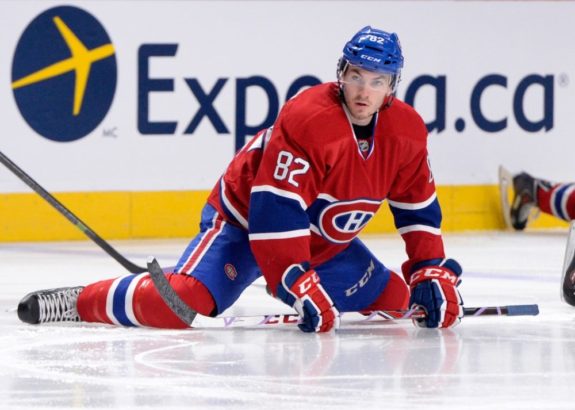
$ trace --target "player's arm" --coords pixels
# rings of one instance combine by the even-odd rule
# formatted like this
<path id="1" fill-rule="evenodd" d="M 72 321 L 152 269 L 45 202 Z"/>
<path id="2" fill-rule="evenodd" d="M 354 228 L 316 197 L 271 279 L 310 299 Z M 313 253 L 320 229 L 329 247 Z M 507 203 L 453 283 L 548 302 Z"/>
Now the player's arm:
<path id="1" fill-rule="evenodd" d="M 321 166 L 313 152 L 313 147 L 306 149 L 285 137 L 285 130 L 277 126 L 265 151 L 251 191 L 249 217 L 249 234 L 251 249 L 273 295 L 296 309 L 302 318 L 300 328 L 305 331 L 327 331 L 338 326 L 339 315 L 330 298 L 323 288 L 316 272 L 310 268 L 310 223 L 306 210 L 309 204 L 316 195 L 322 176 Z"/>
<path id="2" fill-rule="evenodd" d="M 454 259 L 445 259 L 443 243 L 440 227 L 442 218 L 440 206 L 436 194 L 433 176 L 427 156 L 427 150 L 422 147 L 402 169 L 389 195 L 389 204 L 398 230 L 405 242 L 408 259 L 402 266 L 404 276 L 411 289 L 410 306 L 422 307 L 427 313 L 426 320 L 416 321 L 417 325 L 424 327 L 448 327 L 458 324 L 463 314 L 463 302 L 457 289 L 462 271 L 460 266 Z"/>

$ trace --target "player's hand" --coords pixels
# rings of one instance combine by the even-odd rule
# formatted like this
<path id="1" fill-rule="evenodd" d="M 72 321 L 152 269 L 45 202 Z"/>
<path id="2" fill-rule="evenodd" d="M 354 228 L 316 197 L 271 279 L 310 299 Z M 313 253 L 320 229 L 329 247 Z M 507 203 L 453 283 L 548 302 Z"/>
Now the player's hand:
<path id="1" fill-rule="evenodd" d="M 322 286 L 316 271 L 301 265 L 291 265 L 283 275 L 277 291 L 278 298 L 287 304 L 295 308 L 300 316 L 299 328 L 305 332 L 326 332 L 339 327 L 340 320 L 339 313 L 328 294 Z"/>
<path id="2" fill-rule="evenodd" d="M 460 277 L 462 270 L 458 262 L 452 259 L 435 259 L 418 264 L 415 271 L 411 276 L 410 285 L 411 292 L 410 303 L 411 308 L 421 307 L 427 315 L 424 319 L 415 319 L 414 323 L 420 327 L 437 328 L 437 327 L 446 328 L 458 325 L 463 315 L 463 301 L 457 287 L 461 281 Z"/>

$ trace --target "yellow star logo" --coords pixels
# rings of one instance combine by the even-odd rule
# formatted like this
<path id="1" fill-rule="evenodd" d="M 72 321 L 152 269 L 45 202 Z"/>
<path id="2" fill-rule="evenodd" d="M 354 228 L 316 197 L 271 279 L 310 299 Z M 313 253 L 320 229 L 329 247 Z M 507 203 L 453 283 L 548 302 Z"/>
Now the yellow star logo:
<path id="1" fill-rule="evenodd" d="M 101 60 L 114 55 L 114 48 L 112 44 L 107 44 L 88 50 L 80 40 L 64 22 L 60 17 L 56 16 L 53 20 L 58 30 L 62 36 L 71 53 L 71 57 L 60 61 L 17 80 L 12 83 L 12 88 L 17 89 L 67 73 L 71 71 L 75 71 L 75 83 L 73 109 L 73 115 L 76 116 L 80 113 L 85 92 L 92 64 L 97 61 Z"/>

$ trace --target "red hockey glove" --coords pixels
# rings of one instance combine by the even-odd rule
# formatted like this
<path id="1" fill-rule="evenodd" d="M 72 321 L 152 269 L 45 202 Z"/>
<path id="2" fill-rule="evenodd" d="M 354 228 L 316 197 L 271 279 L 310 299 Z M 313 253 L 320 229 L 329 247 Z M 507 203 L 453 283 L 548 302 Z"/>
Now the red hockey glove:
<path id="1" fill-rule="evenodd" d="M 463 315 L 463 301 L 457 287 L 461 281 L 460 276 L 462 272 L 461 266 L 454 259 L 435 259 L 416 264 L 415 271 L 411 276 L 410 285 L 411 290 L 410 307 L 421 307 L 426 313 L 425 319 L 417 319 L 413 322 L 420 327 L 436 328 L 437 327 L 446 328 L 458 325 Z"/>
<path id="2" fill-rule="evenodd" d="M 300 316 L 300 321 L 297 326 L 304 332 L 326 332 L 339 327 L 339 312 L 335 307 L 330 297 L 320 283 L 319 277 L 314 269 L 309 269 L 306 263 L 302 265 L 291 265 L 282 276 L 282 279 L 277 288 L 277 295 L 280 300 L 289 305 L 295 308 Z"/>

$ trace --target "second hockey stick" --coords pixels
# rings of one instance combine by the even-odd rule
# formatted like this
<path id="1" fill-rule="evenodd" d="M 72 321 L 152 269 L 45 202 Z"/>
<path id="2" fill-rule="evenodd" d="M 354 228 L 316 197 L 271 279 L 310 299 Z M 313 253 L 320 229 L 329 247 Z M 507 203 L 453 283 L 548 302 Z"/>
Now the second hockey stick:
<path id="1" fill-rule="evenodd" d="M 182 300 L 170 285 L 161 267 L 155 258 L 151 257 L 148 261 L 148 271 L 160 295 L 168 307 L 185 323 L 193 327 L 242 327 L 259 326 L 275 324 L 276 325 L 297 323 L 298 318 L 297 314 L 273 314 L 249 316 L 222 316 L 213 318 L 199 315 Z M 464 317 L 490 316 L 534 316 L 539 314 L 539 309 L 537 303 L 527 305 L 518 305 L 483 307 L 464 307 Z M 378 319 L 393 320 L 424 318 L 424 311 L 411 309 L 404 311 L 378 311 L 370 312 L 366 315 L 356 312 L 347 312 L 342 315 L 348 317 L 354 315 L 365 321 L 370 321 Z"/>
<path id="2" fill-rule="evenodd" d="M 275 314 L 246 316 L 229 316 L 207 317 L 199 315 L 195 318 L 192 328 L 229 328 L 262 327 L 289 325 L 297 324 L 299 319 L 298 315 L 294 313 L 279 313 Z M 341 323 L 360 325 L 363 324 L 372 324 L 383 321 L 387 322 L 407 319 L 424 318 L 424 311 L 411 309 L 404 311 L 373 311 L 368 313 L 350 312 L 341 312 Z M 534 316 L 539 314 L 538 304 L 530 305 L 518 305 L 483 307 L 472 307 L 464 308 L 464 317 L 491 316 Z"/>
<path id="3" fill-rule="evenodd" d="M 117 251 L 106 241 L 102 238 L 60 202 L 5 155 L 0 151 L 0 162 L 6 166 L 7 168 L 51 205 L 75 226 L 109 255 L 113 258 L 131 273 L 142 273 L 146 271 L 146 268 L 138 266 L 127 259 Z"/>

